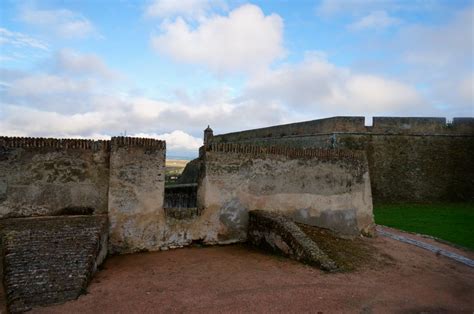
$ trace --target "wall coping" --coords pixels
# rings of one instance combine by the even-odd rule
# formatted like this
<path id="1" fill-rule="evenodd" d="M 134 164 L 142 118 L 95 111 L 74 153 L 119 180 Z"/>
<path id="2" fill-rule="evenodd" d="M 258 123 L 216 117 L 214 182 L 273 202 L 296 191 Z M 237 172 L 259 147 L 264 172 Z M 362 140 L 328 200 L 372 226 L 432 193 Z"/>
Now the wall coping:
<path id="1" fill-rule="evenodd" d="M 143 147 L 161 149 L 166 149 L 166 141 L 149 138 L 125 137 L 122 136 L 118 137 L 112 137 L 111 140 L 74 139 L 66 138 L 54 138 L 32 137 L 16 137 L 0 136 L 0 147 L 9 148 L 44 148 L 67 149 L 99 150 L 110 150 L 111 146 L 118 147 Z"/>
<path id="2" fill-rule="evenodd" d="M 69 149 L 97 150 L 104 149 L 108 149 L 110 141 L 106 140 L 77 139 L 71 139 L 33 137 L 12 137 L 0 136 L 0 147 L 11 148 L 46 148 Z"/>
<path id="3" fill-rule="evenodd" d="M 159 140 L 151 138 L 128 137 L 121 136 L 119 137 L 112 137 L 111 140 L 111 146 L 114 147 L 143 147 L 161 149 L 166 149 L 166 142 L 162 140 Z"/>

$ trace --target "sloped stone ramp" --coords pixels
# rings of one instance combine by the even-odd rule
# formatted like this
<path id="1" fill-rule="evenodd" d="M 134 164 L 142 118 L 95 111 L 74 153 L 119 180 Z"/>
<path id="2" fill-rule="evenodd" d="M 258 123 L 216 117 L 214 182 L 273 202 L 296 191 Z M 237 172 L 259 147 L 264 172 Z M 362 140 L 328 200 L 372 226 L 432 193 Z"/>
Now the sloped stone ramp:
<path id="1" fill-rule="evenodd" d="M 249 212 L 248 241 L 253 245 L 260 248 L 277 252 L 291 258 L 310 265 L 316 266 L 326 271 L 333 271 L 338 270 L 337 264 L 331 259 L 327 255 L 324 251 L 320 249 L 316 243 L 310 238 L 289 218 L 279 213 L 260 210 L 254 210 Z"/>
<path id="2" fill-rule="evenodd" d="M 106 255 L 107 251 L 107 216 L 58 216 L 56 217 L 45 217 L 8 219 L 0 221 L 0 233 L 2 241 L 3 278 L 8 310 L 13 313 L 22 312 L 37 306 L 48 305 L 74 299 L 84 292 L 93 274 Z"/>

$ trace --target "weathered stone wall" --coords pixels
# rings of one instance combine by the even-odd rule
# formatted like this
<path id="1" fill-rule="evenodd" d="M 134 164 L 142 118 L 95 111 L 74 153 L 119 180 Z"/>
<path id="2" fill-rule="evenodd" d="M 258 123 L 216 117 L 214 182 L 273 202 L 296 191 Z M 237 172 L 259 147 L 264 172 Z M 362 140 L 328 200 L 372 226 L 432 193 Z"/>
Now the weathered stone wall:
<path id="1" fill-rule="evenodd" d="M 472 159 L 474 155 L 474 137 L 464 136 L 426 135 L 422 136 L 412 135 L 381 135 L 337 134 L 335 146 L 339 148 L 358 149 L 366 149 L 368 158 L 372 187 L 372 192 L 375 202 L 386 203 L 437 201 L 474 201 L 474 168 Z"/>
<path id="2" fill-rule="evenodd" d="M 64 139 L 19 138 L 0 137 L 0 218 L 64 214 L 84 210 L 95 213 L 105 213 L 107 209 L 107 197 L 109 172 L 108 147 L 108 142 L 104 141 L 78 140 Z"/>
<path id="3" fill-rule="evenodd" d="M 199 158 L 195 158 L 197 159 L 192 160 L 186 164 L 186 166 L 183 171 L 176 183 L 179 184 L 184 184 L 197 183 L 200 171 L 201 166 L 201 162 Z"/>
<path id="4" fill-rule="evenodd" d="M 346 151 L 313 149 L 309 150 L 291 149 L 284 147 L 265 148 L 254 146 L 223 144 L 214 144 L 207 147 L 203 158 L 204 168 L 198 190 L 198 204 L 201 204 L 205 211 L 216 213 L 219 220 L 218 238 L 220 242 L 227 241 L 244 240 L 246 236 L 249 210 L 257 209 L 280 212 L 292 217 L 297 221 L 316 226 L 332 229 L 342 235 L 353 236 L 362 233 L 373 233 L 372 202 L 368 169 L 364 153 Z"/>
<path id="5" fill-rule="evenodd" d="M 143 250 L 150 250 L 157 249 L 158 238 L 160 234 L 159 229 L 160 221 L 164 220 L 163 202 L 164 198 L 165 168 L 165 141 L 125 137 L 113 137 L 111 141 L 110 164 L 109 199 L 108 211 L 110 226 L 110 252 L 117 253 L 125 253 Z"/>
<path id="6" fill-rule="evenodd" d="M 218 135 L 214 135 L 212 139 L 212 143 L 226 143 L 239 142 L 247 140 L 266 138 L 279 138 L 287 136 L 297 136 L 311 134 L 317 134 L 335 132 L 362 132 L 366 131 L 365 122 L 365 117 L 331 117 L 333 118 L 322 119 L 303 122 L 280 125 L 262 128 L 224 134 Z"/>
<path id="7" fill-rule="evenodd" d="M 6 292 L 8 309 L 13 313 L 22 312 L 34 307 L 64 302 L 76 298 L 86 290 L 89 281 L 93 274 L 104 259 L 107 251 L 107 215 L 97 215 L 95 216 L 68 216 L 7 219 L 0 220 L 0 235 L 3 254 L 3 280 Z"/>
<path id="8" fill-rule="evenodd" d="M 248 241 L 253 245 L 257 247 L 277 252 L 284 255 L 307 264 L 317 266 L 324 270 L 333 271 L 337 269 L 336 263 L 327 256 L 292 220 L 285 216 L 278 213 L 260 210 L 249 211 Z"/>
<path id="9" fill-rule="evenodd" d="M 474 118 L 455 118 L 448 125 L 445 118 L 373 117 L 373 127 L 363 127 L 363 117 L 332 118 L 219 135 L 213 136 L 212 143 L 233 142 L 266 146 L 282 145 L 295 148 L 332 148 L 365 150 L 368 158 L 374 202 L 424 202 L 447 201 L 474 201 L 474 171 L 472 165 L 472 157 L 474 153 Z M 323 123 L 328 127 L 322 128 Z M 340 121 L 346 121 L 342 125 Z M 332 120 L 333 124 L 327 122 Z"/>

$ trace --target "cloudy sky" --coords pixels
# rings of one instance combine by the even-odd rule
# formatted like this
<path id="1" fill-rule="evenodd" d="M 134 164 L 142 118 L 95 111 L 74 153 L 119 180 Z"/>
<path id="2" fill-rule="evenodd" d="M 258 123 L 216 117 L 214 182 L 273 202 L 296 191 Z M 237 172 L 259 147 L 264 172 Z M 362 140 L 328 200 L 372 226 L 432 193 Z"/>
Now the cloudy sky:
<path id="1" fill-rule="evenodd" d="M 224 0 L 82 1 L 0 1 L 0 134 L 14 136 L 38 136 L 104 138 L 121 134 L 156 137 L 167 141 L 169 155 L 195 156 L 202 141 L 202 131 L 209 123 L 216 134 L 256 127 L 342 115 L 378 116 L 382 115 L 462 117 L 474 115 L 474 2 L 459 0 L 354 0 L 256 1 L 252 2 Z"/>

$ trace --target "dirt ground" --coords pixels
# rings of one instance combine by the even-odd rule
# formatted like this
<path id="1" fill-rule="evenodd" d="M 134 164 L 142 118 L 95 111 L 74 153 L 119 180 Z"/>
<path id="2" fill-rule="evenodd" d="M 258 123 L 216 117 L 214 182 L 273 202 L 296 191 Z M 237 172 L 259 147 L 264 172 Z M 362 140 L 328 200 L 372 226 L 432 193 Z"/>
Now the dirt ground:
<path id="1" fill-rule="evenodd" d="M 386 258 L 370 262 L 354 271 L 329 274 L 284 258 L 259 252 L 244 245 L 180 249 L 162 252 L 146 253 L 111 257 L 106 262 L 103 270 L 97 273 L 86 294 L 75 300 L 61 305 L 34 309 L 36 313 L 120 313 L 197 312 L 203 313 L 216 312 L 336 312 L 383 313 L 387 312 L 408 313 L 430 313 L 461 312 L 470 313 L 474 312 L 474 269 L 449 259 L 410 245 L 380 236 L 374 239 L 364 239 Z M 470 258 L 474 257 L 472 252 L 460 252 Z M 457 253 L 461 251 L 449 248 Z"/>

